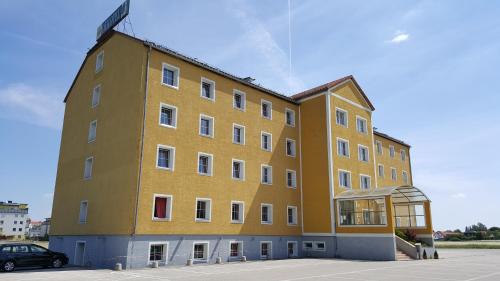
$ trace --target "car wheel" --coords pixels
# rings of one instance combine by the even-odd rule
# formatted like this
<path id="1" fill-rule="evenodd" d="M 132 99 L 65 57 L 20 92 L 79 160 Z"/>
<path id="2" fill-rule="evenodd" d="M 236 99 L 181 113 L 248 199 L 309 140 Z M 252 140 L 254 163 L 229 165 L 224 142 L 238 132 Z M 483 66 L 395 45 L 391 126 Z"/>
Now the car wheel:
<path id="1" fill-rule="evenodd" d="M 3 264 L 2 268 L 4 271 L 9 272 L 13 271 L 15 269 L 15 265 L 14 261 L 7 261 Z"/>
<path id="2" fill-rule="evenodd" d="M 61 268 L 63 264 L 62 260 L 58 258 L 54 260 L 53 259 L 52 266 L 52 267 L 57 268 Z"/>

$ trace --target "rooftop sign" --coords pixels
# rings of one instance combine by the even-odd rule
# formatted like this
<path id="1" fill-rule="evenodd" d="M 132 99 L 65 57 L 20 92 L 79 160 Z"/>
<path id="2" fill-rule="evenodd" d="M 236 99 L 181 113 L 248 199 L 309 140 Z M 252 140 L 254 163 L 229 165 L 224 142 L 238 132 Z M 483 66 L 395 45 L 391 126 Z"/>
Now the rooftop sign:
<path id="1" fill-rule="evenodd" d="M 98 25 L 96 39 L 98 42 L 100 38 L 105 34 L 112 29 L 122 20 L 129 14 L 129 8 L 130 0 L 126 0 L 102 23 L 99 27 Z"/>

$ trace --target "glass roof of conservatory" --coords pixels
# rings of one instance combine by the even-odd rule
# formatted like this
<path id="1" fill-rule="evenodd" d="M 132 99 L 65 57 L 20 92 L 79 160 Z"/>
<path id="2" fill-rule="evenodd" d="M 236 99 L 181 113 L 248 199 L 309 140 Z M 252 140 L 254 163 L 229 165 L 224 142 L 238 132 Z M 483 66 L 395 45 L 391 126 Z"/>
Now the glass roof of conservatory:
<path id="1" fill-rule="evenodd" d="M 406 203 L 419 202 L 430 201 L 426 195 L 422 191 L 416 187 L 412 186 L 397 186 L 395 187 L 384 187 L 367 190 L 353 189 L 345 191 L 335 196 L 335 199 L 346 199 L 365 198 L 386 196 L 391 195 L 393 203 Z"/>

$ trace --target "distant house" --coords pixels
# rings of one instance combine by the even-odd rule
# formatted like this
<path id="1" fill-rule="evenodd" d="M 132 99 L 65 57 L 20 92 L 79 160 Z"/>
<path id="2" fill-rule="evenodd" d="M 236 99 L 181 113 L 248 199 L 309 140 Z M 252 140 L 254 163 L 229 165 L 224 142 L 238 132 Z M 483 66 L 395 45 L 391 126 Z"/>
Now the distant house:
<path id="1" fill-rule="evenodd" d="M 29 232 L 29 237 L 33 239 L 39 239 L 44 237 L 48 235 L 50 230 L 50 218 L 46 218 L 45 221 L 32 221 L 30 225 Z"/>
<path id="2" fill-rule="evenodd" d="M 11 201 L 4 202 L 0 200 L 0 236 L 1 236 L 7 239 L 20 240 L 25 238 L 28 233 L 29 222 L 28 209 L 28 204 L 20 203 L 14 203 Z"/>
<path id="3" fill-rule="evenodd" d="M 433 236 L 434 240 L 443 240 L 446 236 L 444 232 L 440 231 L 435 231 L 434 233 L 433 231 Z"/>

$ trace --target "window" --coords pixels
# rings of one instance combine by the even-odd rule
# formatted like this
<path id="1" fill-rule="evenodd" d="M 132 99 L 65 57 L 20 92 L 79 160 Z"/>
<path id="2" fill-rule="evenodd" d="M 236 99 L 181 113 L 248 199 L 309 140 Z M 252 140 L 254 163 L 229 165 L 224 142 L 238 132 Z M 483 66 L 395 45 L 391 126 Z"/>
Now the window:
<path id="1" fill-rule="evenodd" d="M 166 263 L 167 259 L 167 256 L 168 244 L 164 242 L 162 243 L 150 243 L 149 250 L 149 262 L 153 262 L 156 261 L 162 263 Z"/>
<path id="2" fill-rule="evenodd" d="M 273 208 L 272 204 L 261 204 L 261 224 L 272 224 L 273 220 Z"/>
<path id="3" fill-rule="evenodd" d="M 235 124 L 233 122 L 233 143 L 238 144 L 244 145 L 245 143 L 245 127 L 241 125 Z"/>
<path id="4" fill-rule="evenodd" d="M 13 228 L 12 231 L 15 232 L 16 230 L 16 228 Z"/>
<path id="5" fill-rule="evenodd" d="M 296 153 L 296 144 L 295 140 L 290 139 L 286 139 L 286 152 L 287 156 L 295 157 Z"/>
<path id="6" fill-rule="evenodd" d="M 400 150 L 401 160 L 404 162 L 406 159 L 406 151 L 402 149 Z"/>
<path id="7" fill-rule="evenodd" d="M 366 175 L 360 175 L 360 188 L 363 189 L 370 189 L 371 181 L 371 177 Z"/>
<path id="8" fill-rule="evenodd" d="M 87 221 L 88 202 L 89 201 L 81 201 L 80 204 L 79 219 L 79 223 L 81 224 L 85 224 Z"/>
<path id="9" fill-rule="evenodd" d="M 339 108 L 336 108 L 336 124 L 346 127 L 348 127 L 348 120 L 347 111 L 344 110 Z"/>
<path id="10" fill-rule="evenodd" d="M 84 173 L 84 179 L 91 179 L 92 175 L 93 159 L 93 157 L 89 157 L 85 160 Z"/>
<path id="11" fill-rule="evenodd" d="M 408 184 L 408 175 L 406 171 L 402 171 L 402 176 L 404 184 Z"/>
<path id="12" fill-rule="evenodd" d="M 393 158 L 395 157 L 395 149 L 393 145 L 389 145 L 390 157 Z"/>
<path id="13" fill-rule="evenodd" d="M 391 166 L 391 179 L 394 181 L 398 180 L 397 179 L 397 173 L 396 168 L 392 168 Z"/>
<path id="14" fill-rule="evenodd" d="M 160 118 L 159 122 L 161 126 L 173 128 L 176 128 L 177 122 L 177 107 L 162 103 L 160 105 Z"/>
<path id="15" fill-rule="evenodd" d="M 93 89 L 92 94 L 91 103 L 91 107 L 94 108 L 99 104 L 100 100 L 101 89 L 101 85 L 98 85 Z"/>
<path id="16" fill-rule="evenodd" d="M 266 151 L 272 151 L 272 135 L 269 133 L 265 132 L 261 132 L 261 148 Z"/>
<path id="17" fill-rule="evenodd" d="M 313 250 L 318 251 L 324 251 L 326 250 L 326 246 L 325 242 L 314 242 L 313 249 Z"/>
<path id="18" fill-rule="evenodd" d="M 200 222 L 210 222 L 211 218 L 211 199 L 201 198 L 197 198 L 196 201 L 196 217 L 195 221 Z"/>
<path id="19" fill-rule="evenodd" d="M 349 171 L 341 170 L 339 170 L 339 186 L 342 187 L 347 188 L 351 188 L 351 175 Z"/>
<path id="20" fill-rule="evenodd" d="M 157 168 L 162 169 L 169 170 L 173 171 L 174 169 L 175 151 L 175 148 L 168 146 L 162 145 L 158 145 L 157 148 Z"/>
<path id="21" fill-rule="evenodd" d="M 357 116 L 356 119 L 357 127 L 357 131 L 360 133 L 367 134 L 367 120 L 359 116 Z"/>
<path id="22" fill-rule="evenodd" d="M 104 55 L 104 51 L 100 51 L 102 52 L 99 52 L 96 58 L 95 74 L 101 71 L 103 67 Z"/>
<path id="23" fill-rule="evenodd" d="M 201 175 L 212 176 L 212 167 L 213 157 L 211 154 L 199 153 L 198 154 L 198 173 Z"/>
<path id="24" fill-rule="evenodd" d="M 287 249 L 288 257 L 297 257 L 298 253 L 297 241 L 288 241 L 287 244 Z"/>
<path id="25" fill-rule="evenodd" d="M 313 242 L 308 241 L 304 241 L 302 245 L 303 245 L 303 249 L 306 250 L 312 250 L 313 248 Z"/>
<path id="26" fill-rule="evenodd" d="M 179 85 L 179 76 L 180 72 L 179 68 L 165 63 L 163 63 L 162 68 L 162 84 L 166 86 L 178 89 Z"/>
<path id="27" fill-rule="evenodd" d="M 243 92 L 237 90 L 233 90 L 233 108 L 235 108 L 244 111 L 246 106 L 246 94 Z"/>
<path id="28" fill-rule="evenodd" d="M 286 125 L 293 127 L 295 127 L 295 111 L 291 109 L 286 108 L 285 112 L 286 116 Z"/>
<path id="29" fill-rule="evenodd" d="M 286 177 L 287 187 L 292 188 L 296 188 L 297 185 L 296 180 L 296 171 L 287 169 L 286 172 Z"/>
<path id="30" fill-rule="evenodd" d="M 272 257 L 271 253 L 272 251 L 272 242 L 263 241 L 260 246 L 261 254 L 261 259 L 271 259 Z"/>
<path id="31" fill-rule="evenodd" d="M 368 149 L 366 146 L 358 145 L 358 159 L 359 161 L 368 162 L 369 158 Z"/>
<path id="32" fill-rule="evenodd" d="M 245 178 L 245 163 L 243 160 L 233 159 L 232 162 L 232 178 L 236 180 L 244 180 Z"/>
<path id="33" fill-rule="evenodd" d="M 386 217 L 385 198 L 378 198 L 376 199 L 365 199 L 343 200 L 338 200 L 339 217 L 339 221 L 340 225 L 349 225 L 353 226 L 360 225 L 386 225 Z"/>
<path id="34" fill-rule="evenodd" d="M 214 118 L 212 117 L 201 114 L 200 117 L 200 129 L 199 134 L 203 136 L 212 137 L 213 139 L 214 135 Z"/>
<path id="35" fill-rule="evenodd" d="M 89 143 L 95 141 L 96 137 L 97 120 L 93 120 L 95 121 L 90 122 L 88 134 L 88 141 Z"/>
<path id="36" fill-rule="evenodd" d="M 378 141 L 375 141 L 376 149 L 377 153 L 380 155 L 384 154 L 383 153 L 382 146 L 382 142 Z"/>
<path id="37" fill-rule="evenodd" d="M 193 244 L 193 257 L 195 261 L 207 261 L 208 259 L 208 251 L 209 243 L 207 242 L 197 242 Z"/>
<path id="38" fill-rule="evenodd" d="M 239 241 L 234 241 L 230 242 L 230 256 L 231 258 L 240 257 L 243 255 L 243 242 Z"/>
<path id="39" fill-rule="evenodd" d="M 384 166 L 380 164 L 378 166 L 378 175 L 380 178 L 384 178 Z"/>
<path id="40" fill-rule="evenodd" d="M 209 99 L 210 100 L 215 101 L 215 82 L 213 81 L 202 77 L 201 80 L 201 91 L 200 96 L 203 98 Z"/>
<path id="41" fill-rule="evenodd" d="M 396 223 L 396 227 L 425 227 L 426 225 L 425 209 L 423 204 L 417 203 L 418 204 L 402 205 L 394 205 L 394 211 Z"/>
<path id="42" fill-rule="evenodd" d="M 261 113 L 262 117 L 269 119 L 272 119 L 272 103 L 268 101 L 264 100 L 261 100 Z"/>
<path id="43" fill-rule="evenodd" d="M 14 224 L 17 224 L 17 221 L 14 221 Z"/>
<path id="44" fill-rule="evenodd" d="M 272 180 L 272 167 L 267 165 L 262 165 L 261 168 L 261 183 L 264 184 L 271 185 L 273 181 Z"/>
<path id="45" fill-rule="evenodd" d="M 244 203 L 239 201 L 232 201 L 231 204 L 231 223 L 243 223 L 244 221 Z"/>
<path id="46" fill-rule="evenodd" d="M 153 220 L 166 220 L 170 221 L 171 220 L 172 208 L 172 196 L 170 195 L 166 195 L 156 194 L 154 195 L 153 208 Z"/>
<path id="47" fill-rule="evenodd" d="M 297 225 L 297 207 L 295 206 L 288 206 L 287 209 L 287 224 L 290 225 Z"/>
<path id="48" fill-rule="evenodd" d="M 337 138 L 337 151 L 339 156 L 343 156 L 348 157 L 350 156 L 349 149 L 349 142 L 346 140 L 339 138 Z"/>

